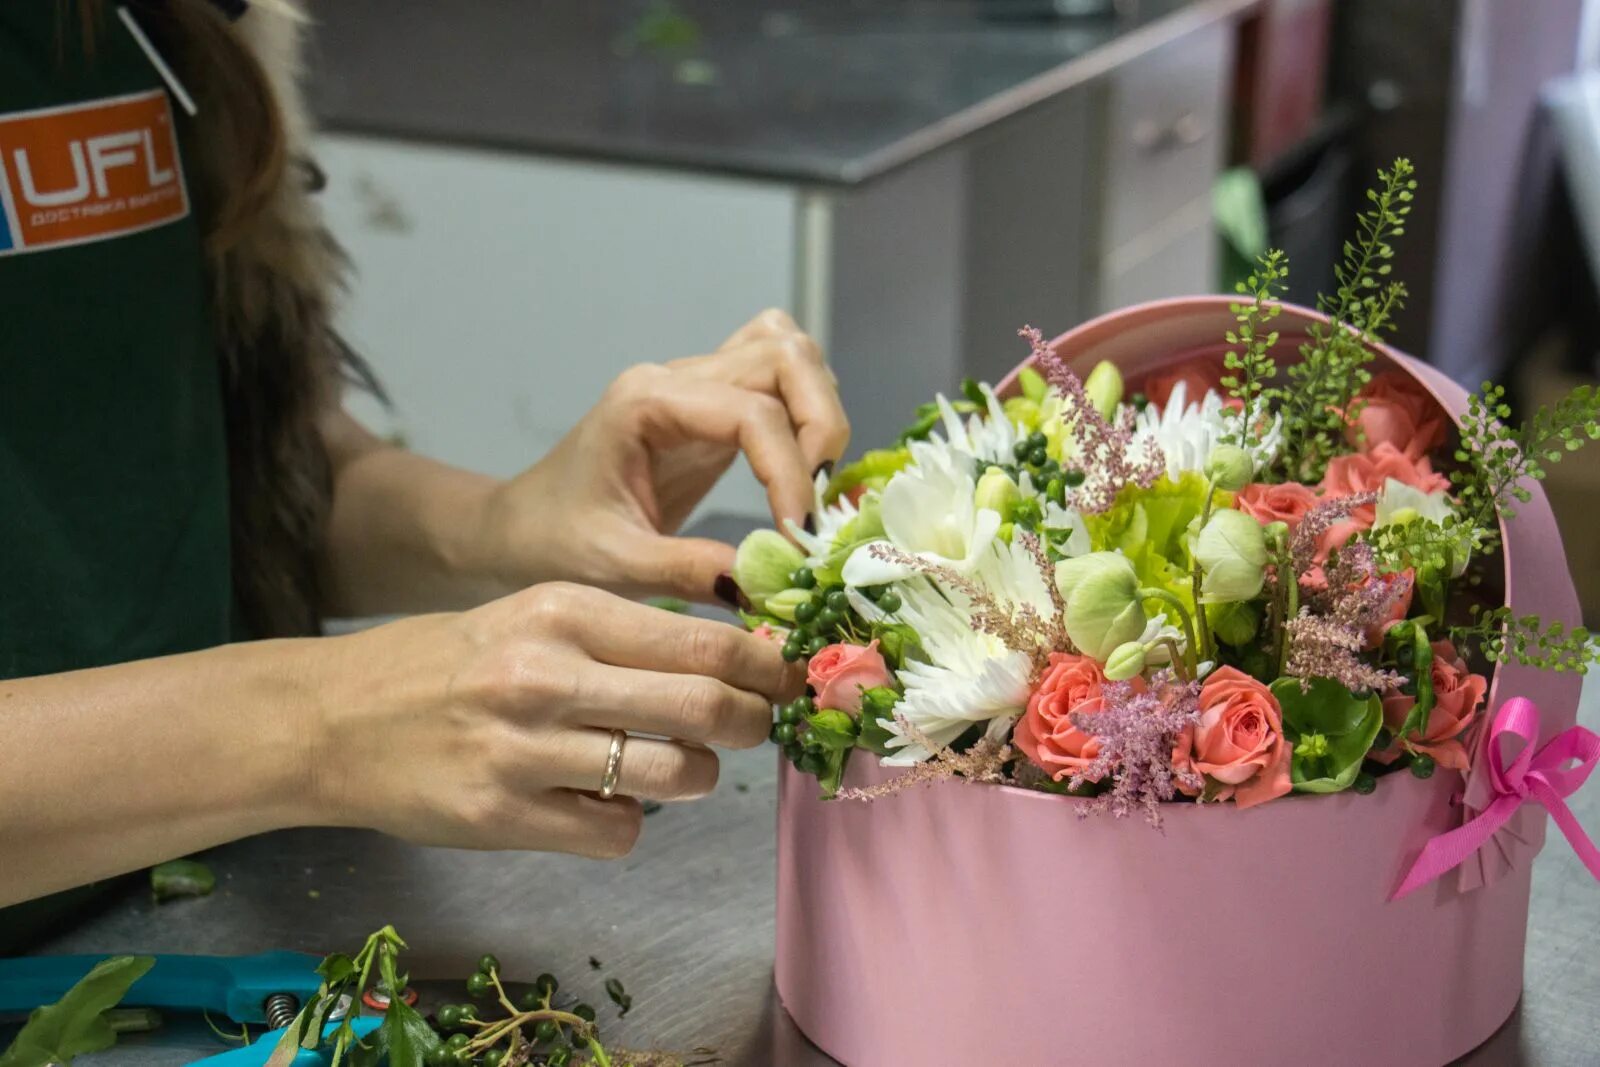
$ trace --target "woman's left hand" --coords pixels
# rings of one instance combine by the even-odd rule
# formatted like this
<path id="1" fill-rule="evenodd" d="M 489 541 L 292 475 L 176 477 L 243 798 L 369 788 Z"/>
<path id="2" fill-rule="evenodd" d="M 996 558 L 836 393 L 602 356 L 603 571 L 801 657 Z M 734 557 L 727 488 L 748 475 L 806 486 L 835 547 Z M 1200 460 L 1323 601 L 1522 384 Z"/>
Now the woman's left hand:
<path id="1" fill-rule="evenodd" d="M 722 542 L 673 536 L 686 518 L 742 451 L 766 490 L 775 521 L 809 522 L 816 471 L 841 457 L 850 433 L 833 378 L 816 343 L 782 311 L 766 311 L 739 330 L 714 353 L 631 368 L 618 377 L 599 402 L 541 462 L 495 491 L 485 511 L 488 543 L 498 578 L 515 587 L 551 580 L 574 580 L 628 595 L 672 595 L 699 601 L 727 595 L 734 550 Z"/>

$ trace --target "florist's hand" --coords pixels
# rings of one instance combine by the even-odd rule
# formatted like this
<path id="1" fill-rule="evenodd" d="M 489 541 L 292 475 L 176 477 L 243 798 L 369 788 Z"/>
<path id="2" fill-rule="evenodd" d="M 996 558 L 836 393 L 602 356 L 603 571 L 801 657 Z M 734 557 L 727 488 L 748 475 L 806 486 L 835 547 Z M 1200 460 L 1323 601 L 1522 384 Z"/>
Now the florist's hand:
<path id="1" fill-rule="evenodd" d="M 317 721 L 311 733 L 313 792 L 328 822 L 376 828 L 419 843 L 459 847 L 555 850 L 597 857 L 620 856 L 631 849 L 642 825 L 640 799 L 677 800 L 705 795 L 716 785 L 719 761 L 708 745 L 746 749 L 762 742 L 770 729 L 772 701 L 796 695 L 803 679 L 770 642 L 730 625 L 659 610 L 584 586 L 556 583 L 537 586 L 462 614 L 420 616 L 323 642 Z M 612 730 L 627 730 L 615 798 L 594 797 L 606 769 Z"/>
<path id="2" fill-rule="evenodd" d="M 841 456 L 850 433 L 833 378 L 816 343 L 782 311 L 767 311 L 743 327 L 713 354 L 633 367 L 619 376 L 594 409 L 538 464 L 497 491 L 487 511 L 489 538 L 502 580 L 518 586 L 559 577 L 597 585 L 628 595 L 669 594 L 695 600 L 709 600 L 732 565 L 734 550 L 721 542 L 672 536 L 742 450 L 767 492 L 775 521 L 809 522 L 815 473 Z"/>

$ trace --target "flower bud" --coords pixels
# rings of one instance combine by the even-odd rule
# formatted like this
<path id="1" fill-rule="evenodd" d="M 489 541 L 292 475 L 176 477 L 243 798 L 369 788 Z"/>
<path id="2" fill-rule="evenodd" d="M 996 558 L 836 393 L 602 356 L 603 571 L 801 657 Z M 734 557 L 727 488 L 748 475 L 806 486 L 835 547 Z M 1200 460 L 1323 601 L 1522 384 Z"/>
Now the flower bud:
<path id="1" fill-rule="evenodd" d="M 1131 641 L 1118 646 L 1107 659 L 1103 672 L 1108 679 L 1114 681 L 1126 681 L 1142 673 L 1146 664 L 1147 647 L 1139 641 Z"/>
<path id="2" fill-rule="evenodd" d="M 1222 444 L 1213 448 L 1206 465 L 1205 474 L 1217 487 L 1230 492 L 1237 492 L 1250 482 L 1254 475 L 1254 463 L 1248 452 L 1235 445 Z"/>
<path id="3" fill-rule="evenodd" d="M 1264 581 L 1267 553 L 1263 531 L 1258 521 L 1238 511 L 1226 509 L 1214 513 L 1196 540 L 1195 552 L 1204 576 L 1201 590 L 1203 603 L 1217 603 L 1252 600 L 1260 594 Z"/>
<path id="4" fill-rule="evenodd" d="M 1091 402 L 1102 417 L 1108 420 L 1113 419 L 1124 392 L 1124 383 L 1118 368 L 1110 361 L 1101 361 L 1093 369 L 1084 383 L 1084 389 Z"/>
<path id="5" fill-rule="evenodd" d="M 1069 637 L 1081 653 L 1103 663 L 1119 645 L 1135 640 L 1143 634 L 1147 621 L 1139 593 L 1140 585 L 1132 564 L 1119 553 L 1102 551 L 1062 561 L 1057 564 L 1055 578 L 1064 603 L 1064 623 Z"/>
<path id="6" fill-rule="evenodd" d="M 732 573 L 735 582 L 757 611 L 765 612 L 768 598 L 789 588 L 791 574 L 805 564 L 805 557 L 799 549 L 781 534 L 772 529 L 761 529 L 753 532 L 744 539 L 737 550 Z"/>
<path id="7" fill-rule="evenodd" d="M 977 507 L 990 509 L 1005 517 L 1013 506 L 1020 498 L 1019 488 L 1002 469 L 991 465 L 979 479 L 976 486 L 974 501 Z"/>
<path id="8" fill-rule="evenodd" d="M 788 588 L 765 598 L 763 604 L 766 612 L 789 623 L 795 621 L 797 605 L 810 600 L 814 597 L 811 591 L 795 588 Z"/>

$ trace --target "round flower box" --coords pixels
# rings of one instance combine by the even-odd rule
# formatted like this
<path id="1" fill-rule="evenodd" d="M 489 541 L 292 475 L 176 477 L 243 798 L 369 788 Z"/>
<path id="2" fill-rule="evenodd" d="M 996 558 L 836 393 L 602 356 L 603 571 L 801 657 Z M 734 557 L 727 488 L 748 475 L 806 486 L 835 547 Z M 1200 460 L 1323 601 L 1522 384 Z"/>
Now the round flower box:
<path id="1" fill-rule="evenodd" d="M 1481 728 L 1470 781 L 1442 768 L 1426 781 L 1404 772 L 1382 776 L 1374 794 L 1294 795 L 1243 812 L 1232 805 L 1169 804 L 1161 833 L 1137 819 L 1080 818 L 1075 798 L 950 780 L 869 803 L 819 800 L 816 781 L 782 766 L 779 815 L 776 983 L 782 1003 L 811 1041 L 850 1067 L 937 1067 L 944 1064 L 1088 1065 L 1134 1064 L 1436 1067 L 1460 1057 L 1488 1038 L 1511 1014 L 1520 996 L 1531 861 L 1545 839 L 1545 811 L 1528 804 L 1460 869 L 1399 900 L 1390 898 L 1424 843 L 1487 804 Z M 1219 341 L 1232 322 L 1228 297 L 1198 297 L 1141 305 L 1093 320 L 1052 342 L 1081 374 L 1103 358 L 1115 362 L 1130 381 L 1226 349 Z M 1576 598 L 1549 506 L 1536 487 L 1513 521 L 1505 523 L 1505 594 L 1515 611 L 1576 624 Z M 1524 695 L 1542 711 L 1542 742 L 1575 722 L 1580 679 L 1505 663 L 1494 672 L 1487 707 Z M 1380 357 L 1414 375 L 1454 417 L 1466 406 L 1463 391 L 1427 366 L 1386 349 Z M 1292 359 L 1315 312 L 1287 306 L 1278 321 L 1281 363 Z M 846 785 L 873 785 L 896 773 L 859 752 L 847 771 Z"/>

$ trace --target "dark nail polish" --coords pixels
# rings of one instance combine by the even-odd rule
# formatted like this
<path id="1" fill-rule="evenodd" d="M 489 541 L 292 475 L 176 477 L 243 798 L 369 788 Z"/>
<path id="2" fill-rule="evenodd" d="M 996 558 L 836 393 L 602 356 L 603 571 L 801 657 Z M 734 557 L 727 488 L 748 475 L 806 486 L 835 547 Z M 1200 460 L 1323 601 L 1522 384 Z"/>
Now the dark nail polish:
<path id="1" fill-rule="evenodd" d="M 815 515 L 808 513 L 803 523 L 803 528 L 807 534 L 816 534 L 816 528 Z"/>
<path id="2" fill-rule="evenodd" d="M 813 481 L 820 475 L 831 478 L 834 470 L 834 463 L 831 459 L 821 463 L 816 469 L 813 474 Z"/>
<path id="3" fill-rule="evenodd" d="M 716 578 L 713 587 L 713 594 L 731 608 L 747 610 L 750 604 L 730 574 L 724 573 Z"/>

